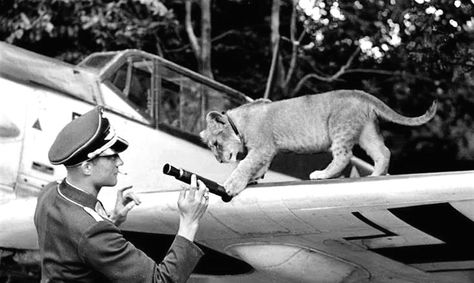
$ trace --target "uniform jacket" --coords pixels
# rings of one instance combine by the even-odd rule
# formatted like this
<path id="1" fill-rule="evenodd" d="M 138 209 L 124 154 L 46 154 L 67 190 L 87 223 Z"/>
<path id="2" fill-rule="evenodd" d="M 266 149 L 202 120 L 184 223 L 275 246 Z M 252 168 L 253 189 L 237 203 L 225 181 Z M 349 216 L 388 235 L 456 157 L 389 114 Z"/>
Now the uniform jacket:
<path id="1" fill-rule="evenodd" d="M 38 235 L 38 239 L 41 257 L 42 282 L 186 282 L 203 253 L 194 243 L 177 235 L 162 263 L 156 263 L 144 253 L 123 237 L 119 229 L 105 217 L 100 216 L 95 209 L 100 202 L 94 196 L 69 185 L 65 180 L 59 184 L 52 183 L 45 187 L 38 199 L 34 220 Z"/>

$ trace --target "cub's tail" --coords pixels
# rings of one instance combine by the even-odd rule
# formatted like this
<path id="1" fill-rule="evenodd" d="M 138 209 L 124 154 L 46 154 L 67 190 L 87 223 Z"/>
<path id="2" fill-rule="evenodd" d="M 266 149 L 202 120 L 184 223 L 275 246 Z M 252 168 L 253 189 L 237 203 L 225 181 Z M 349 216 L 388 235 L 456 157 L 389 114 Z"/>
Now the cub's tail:
<path id="1" fill-rule="evenodd" d="M 396 112 L 383 103 L 382 102 L 383 106 L 377 103 L 374 109 L 378 116 L 388 121 L 399 124 L 409 126 L 418 126 L 426 123 L 434 117 L 436 113 L 437 105 L 437 100 L 434 100 L 432 104 L 428 110 L 422 115 L 417 117 L 407 117 L 400 114 Z"/>

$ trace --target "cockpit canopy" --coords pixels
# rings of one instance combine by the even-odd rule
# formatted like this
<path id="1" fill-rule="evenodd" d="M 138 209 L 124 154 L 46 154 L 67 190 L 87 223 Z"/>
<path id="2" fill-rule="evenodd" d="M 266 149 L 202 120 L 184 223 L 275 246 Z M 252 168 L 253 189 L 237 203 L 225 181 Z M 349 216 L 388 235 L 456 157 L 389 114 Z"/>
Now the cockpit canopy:
<path id="1" fill-rule="evenodd" d="M 123 98 L 144 116 L 156 125 L 165 125 L 187 133 L 198 134 L 205 126 L 205 115 L 212 110 L 223 111 L 233 108 L 250 101 L 248 97 L 237 91 L 226 86 L 157 56 L 137 50 L 124 50 L 126 51 L 94 53 L 83 60 L 78 66 L 92 71 L 100 76 L 101 82 L 108 86 L 111 90 Z"/>

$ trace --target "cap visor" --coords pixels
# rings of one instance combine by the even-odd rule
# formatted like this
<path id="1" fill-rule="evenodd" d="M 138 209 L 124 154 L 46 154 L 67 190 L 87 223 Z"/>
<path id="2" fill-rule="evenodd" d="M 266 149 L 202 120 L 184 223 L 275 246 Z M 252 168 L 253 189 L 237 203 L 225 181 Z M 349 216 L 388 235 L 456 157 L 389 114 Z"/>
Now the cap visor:
<path id="1" fill-rule="evenodd" d="M 114 144 L 113 144 L 109 147 L 101 151 L 99 154 L 95 155 L 96 156 L 109 156 L 117 154 L 123 152 L 128 147 L 128 143 L 123 139 L 119 137 L 118 137 Z M 94 157 L 89 157 L 92 158 Z"/>
<path id="2" fill-rule="evenodd" d="M 117 141 L 109 148 L 116 152 L 117 153 L 119 153 L 125 151 L 128 147 L 128 143 L 123 138 L 119 137 L 118 136 Z"/>

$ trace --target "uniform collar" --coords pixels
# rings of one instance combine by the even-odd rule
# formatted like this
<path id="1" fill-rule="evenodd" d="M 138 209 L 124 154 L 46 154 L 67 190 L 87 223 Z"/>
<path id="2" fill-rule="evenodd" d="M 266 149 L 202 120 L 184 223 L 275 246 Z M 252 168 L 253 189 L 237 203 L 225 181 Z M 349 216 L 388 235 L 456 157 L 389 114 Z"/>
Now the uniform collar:
<path id="1" fill-rule="evenodd" d="M 59 189 L 62 195 L 63 195 L 70 200 L 80 205 L 91 208 L 91 209 L 95 209 L 97 202 L 99 202 L 97 198 L 91 194 L 87 193 L 80 189 L 70 184 L 64 179 L 59 186 Z"/>

